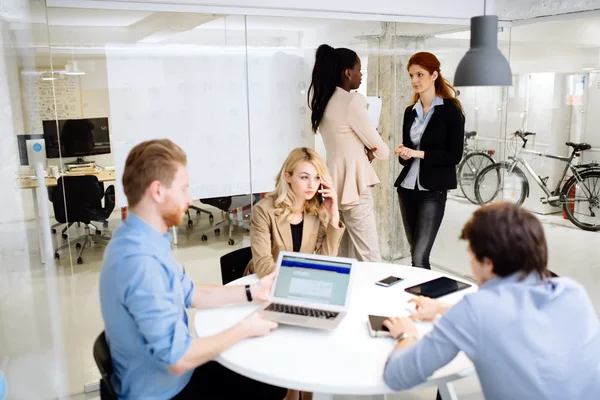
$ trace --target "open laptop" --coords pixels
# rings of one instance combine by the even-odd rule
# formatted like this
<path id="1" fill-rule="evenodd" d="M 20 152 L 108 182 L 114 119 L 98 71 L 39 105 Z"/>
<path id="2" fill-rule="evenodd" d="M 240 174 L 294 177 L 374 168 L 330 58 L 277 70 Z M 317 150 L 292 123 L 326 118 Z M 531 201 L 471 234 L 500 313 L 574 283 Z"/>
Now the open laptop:
<path id="1" fill-rule="evenodd" d="M 334 329 L 346 315 L 348 309 L 353 279 L 356 271 L 357 260 L 346 258 L 288 252 L 280 252 L 276 265 L 277 275 L 272 287 L 268 302 L 264 305 L 260 311 L 264 318 L 280 323 L 319 329 Z"/>

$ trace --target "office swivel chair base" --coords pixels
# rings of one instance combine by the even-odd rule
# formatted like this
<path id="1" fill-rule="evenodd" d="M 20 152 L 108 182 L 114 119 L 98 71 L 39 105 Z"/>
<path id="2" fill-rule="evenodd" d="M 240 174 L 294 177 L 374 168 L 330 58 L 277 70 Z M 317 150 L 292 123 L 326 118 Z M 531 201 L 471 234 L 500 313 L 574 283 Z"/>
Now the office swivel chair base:
<path id="1" fill-rule="evenodd" d="M 208 229 L 202 232 L 201 240 L 204 242 L 208 240 L 207 232 L 214 230 L 215 235 L 219 236 L 221 232 L 221 227 L 229 226 L 229 235 L 228 244 L 232 246 L 235 244 L 235 240 L 232 238 L 233 228 L 234 226 L 238 226 L 250 231 L 250 222 L 242 218 L 238 218 L 230 214 L 228 218 L 220 222 Z"/>
<path id="2" fill-rule="evenodd" d="M 211 212 L 196 206 L 190 205 L 187 210 L 186 213 L 188 217 L 188 221 L 187 223 L 189 228 L 193 227 L 194 222 L 191 218 L 190 210 L 194 210 L 196 211 L 196 215 L 199 216 L 203 213 L 208 214 L 210 223 L 213 223 L 214 219 L 214 217 L 212 213 Z"/>
<path id="3" fill-rule="evenodd" d="M 94 225 L 90 223 L 85 226 L 85 234 L 75 239 L 71 242 L 67 243 L 63 244 L 55 249 L 54 259 L 59 261 L 60 257 L 59 251 L 63 249 L 67 248 L 74 242 L 76 242 L 76 249 L 79 250 L 77 261 L 78 264 L 82 264 L 83 260 L 82 255 L 85 249 L 91 247 L 93 242 L 100 243 L 106 246 L 111 238 L 107 236 L 103 236 L 101 231 Z M 91 233 L 93 228 L 94 234 Z"/>

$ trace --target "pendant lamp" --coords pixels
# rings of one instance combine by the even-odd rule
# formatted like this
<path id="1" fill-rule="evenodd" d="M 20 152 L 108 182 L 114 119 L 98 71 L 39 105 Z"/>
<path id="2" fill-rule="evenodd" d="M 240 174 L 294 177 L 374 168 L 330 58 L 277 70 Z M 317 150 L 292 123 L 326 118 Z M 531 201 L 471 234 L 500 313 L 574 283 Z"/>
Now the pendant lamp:
<path id="1" fill-rule="evenodd" d="M 471 18 L 471 29 L 470 48 L 458 64 L 454 78 L 454 85 L 459 87 L 464 86 L 512 86 L 512 74 L 508 61 L 500 51 L 497 46 L 498 17 L 494 15 L 484 15 Z"/>

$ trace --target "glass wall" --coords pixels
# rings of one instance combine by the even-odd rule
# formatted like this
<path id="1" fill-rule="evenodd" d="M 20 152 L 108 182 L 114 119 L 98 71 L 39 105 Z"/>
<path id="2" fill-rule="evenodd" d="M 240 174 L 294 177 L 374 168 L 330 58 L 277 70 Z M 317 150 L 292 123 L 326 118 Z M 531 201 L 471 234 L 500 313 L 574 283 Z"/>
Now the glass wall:
<path id="1" fill-rule="evenodd" d="M 412 102 L 412 90 L 406 68 L 409 57 L 417 51 L 431 51 L 441 60 L 443 76 L 451 82 L 458 62 L 469 47 L 468 26 L 319 19 L 45 7 L 24 2 L 16 12 L 1 16 L 0 99 L 5 128 L 1 131 L 3 164 L 0 175 L 6 193 L 0 211 L 0 297 L 0 366 L 9 380 L 9 398 L 61 397 L 94 389 L 99 377 L 92 355 L 92 344 L 104 327 L 99 307 L 98 280 L 104 249 L 102 236 L 108 238 L 128 212 L 121 182 L 125 157 L 133 145 L 148 139 L 168 137 L 183 147 L 188 156 L 193 206 L 173 234 L 173 252 L 196 282 L 222 284 L 220 257 L 249 245 L 249 220 L 253 204 L 274 188 L 274 179 L 288 153 L 295 147 L 310 146 L 327 158 L 321 137 L 311 131 L 307 95 L 316 48 L 322 43 L 354 49 L 361 58 L 364 80 L 359 90 L 373 107 L 381 107 L 377 128 L 393 152 L 402 141 L 403 111 Z M 581 162 L 597 162 L 600 140 L 594 129 L 600 102 L 598 58 L 600 43 L 574 36 L 560 41 L 560 50 L 550 50 L 553 30 L 568 29 L 548 23 L 505 29 L 499 36 L 499 47 L 510 60 L 515 84 L 508 88 L 459 88 L 469 134 L 464 154 L 484 154 L 459 170 L 460 186 L 449 194 L 445 216 L 431 256 L 433 267 L 471 277 L 465 245 L 457 239 L 462 226 L 479 205 L 475 193 L 478 170 L 515 154 L 522 142 L 510 133 L 520 130 L 536 132 L 526 147 L 542 154 L 568 155 L 564 141 L 586 141 L 593 146 L 580 157 Z M 543 192 L 528 174 L 530 192 L 523 205 L 538 214 L 549 231 L 551 269 L 586 283 L 591 294 L 599 277 L 593 268 L 571 269 L 563 237 L 577 237 L 568 244 L 583 255 L 593 251 L 594 233 L 580 230 L 562 217 L 561 210 L 540 202 Z M 410 264 L 410 254 L 401 220 L 394 182 L 402 168 L 394 157 L 372 162 L 382 183 L 373 189 L 380 244 L 384 261 Z M 73 211 L 80 177 L 94 176 L 102 192 L 98 218 L 85 221 Z M 524 156 L 536 173 L 555 184 L 563 170 L 553 160 L 530 154 Z M 74 149 L 68 140 L 69 121 L 76 121 L 76 133 L 91 132 L 92 148 Z M 45 167 L 36 171 L 28 157 L 36 143 L 27 140 L 42 140 Z M 509 199 L 513 192 L 504 190 L 494 200 Z M 580 19 L 570 23 L 593 24 L 594 20 Z M 81 235 L 91 235 L 89 249 Z M 40 206 L 35 211 L 33 193 Z"/>
<path id="2" fill-rule="evenodd" d="M 62 396 L 82 388 L 73 386 L 67 371 L 75 375 L 80 369 L 77 348 L 71 348 L 66 344 L 75 338 L 78 325 L 70 312 L 76 291 L 71 280 L 64 278 L 73 274 L 73 266 L 68 255 L 59 269 L 54 262 L 54 249 L 63 243 L 69 245 L 69 236 L 64 240 L 52 232 L 61 231 L 69 222 L 58 179 L 61 173 L 62 155 L 60 149 L 60 138 L 55 135 L 52 146 L 47 146 L 43 136 L 44 129 L 52 130 L 58 115 L 74 116 L 78 97 L 74 89 L 76 80 L 70 77 L 57 81 L 54 76 L 45 7 L 38 2 L 14 1 L 3 3 L 0 9 L 0 110 L 2 125 L 0 132 L 0 150 L 2 162 L 0 169 L 0 182 L 3 192 L 0 202 L 0 337 L 0 368 L 4 373 L 8 382 L 8 398 L 39 398 L 49 393 Z M 65 91 L 64 101 L 56 102 L 56 91 Z"/>

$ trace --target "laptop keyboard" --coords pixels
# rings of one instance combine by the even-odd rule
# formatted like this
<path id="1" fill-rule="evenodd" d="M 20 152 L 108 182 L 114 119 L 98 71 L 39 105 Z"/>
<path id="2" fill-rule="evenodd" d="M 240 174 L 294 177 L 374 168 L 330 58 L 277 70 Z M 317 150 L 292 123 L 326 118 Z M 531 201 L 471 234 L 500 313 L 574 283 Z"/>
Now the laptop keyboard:
<path id="1" fill-rule="evenodd" d="M 296 306 L 287 305 L 275 303 L 272 303 L 264 310 L 269 311 L 283 313 L 310 317 L 328 319 L 333 319 L 337 317 L 339 313 L 335 312 L 327 311 L 315 309 Z"/>

